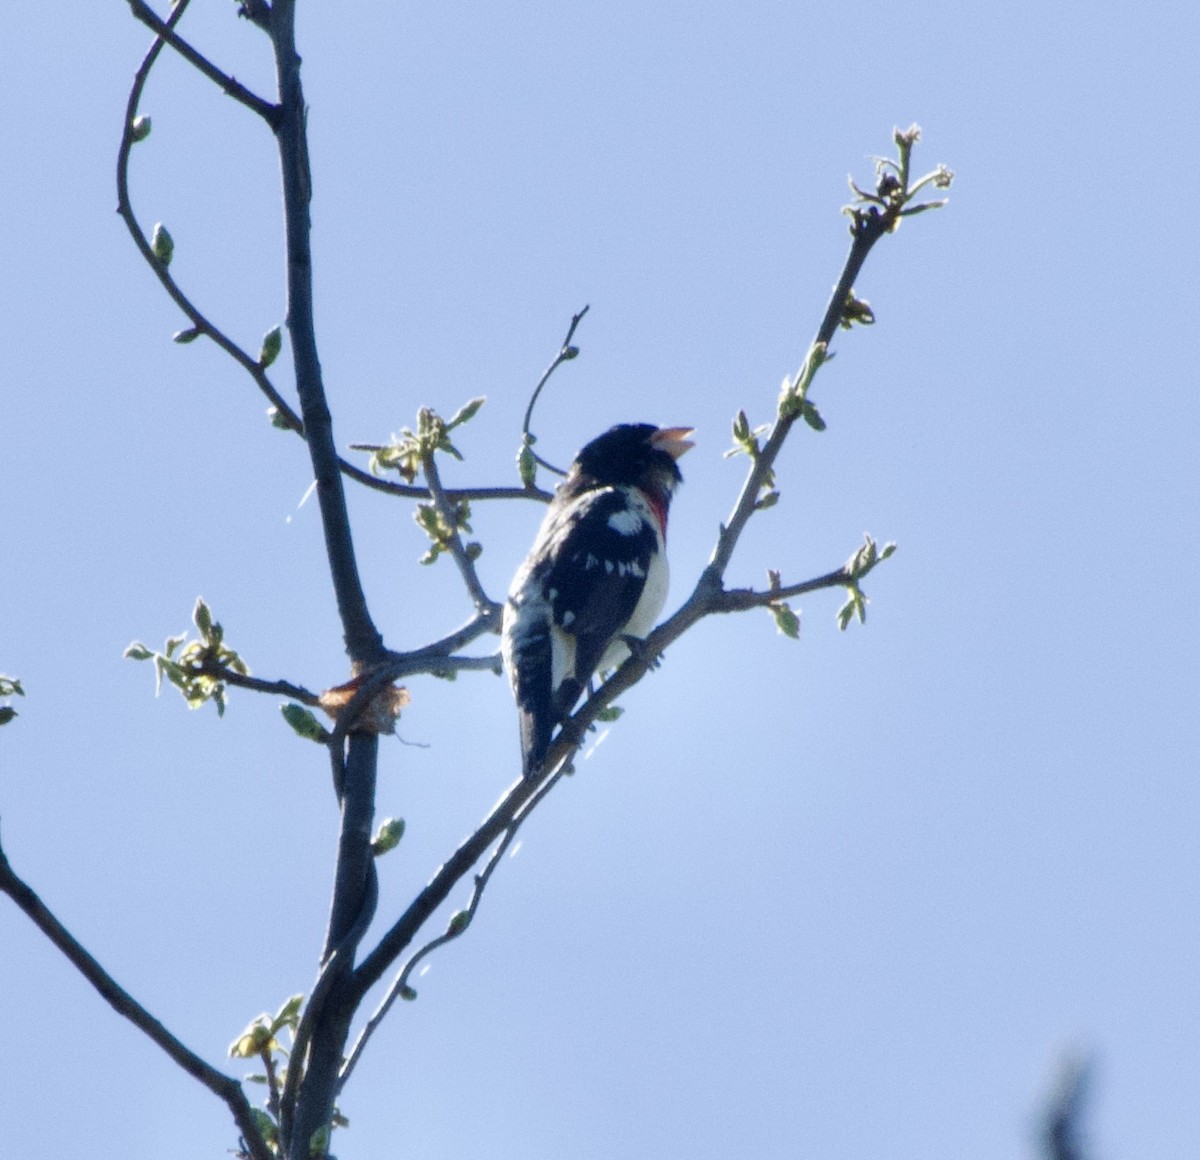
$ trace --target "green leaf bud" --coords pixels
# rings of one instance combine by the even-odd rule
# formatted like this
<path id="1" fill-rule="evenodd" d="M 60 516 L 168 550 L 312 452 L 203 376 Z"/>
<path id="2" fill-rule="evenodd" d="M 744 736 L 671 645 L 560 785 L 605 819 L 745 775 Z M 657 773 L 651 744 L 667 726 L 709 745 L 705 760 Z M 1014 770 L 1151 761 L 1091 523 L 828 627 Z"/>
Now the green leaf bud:
<path id="1" fill-rule="evenodd" d="M 169 266 L 172 260 L 174 251 L 174 243 L 170 234 L 164 225 L 160 222 L 154 226 L 150 243 L 153 254 L 165 266 Z"/>
<path id="2" fill-rule="evenodd" d="M 317 742 L 323 742 L 327 736 L 326 731 L 312 712 L 303 706 L 295 702 L 289 702 L 281 707 L 281 712 L 288 724 L 300 737 Z"/>
<path id="3" fill-rule="evenodd" d="M 282 332 L 281 327 L 277 325 L 265 333 L 262 340 L 258 361 L 261 368 L 265 369 L 274 363 L 282 349 Z"/>
<path id="4" fill-rule="evenodd" d="M 537 470 L 537 464 L 531 446 L 527 443 L 522 445 L 517 459 L 519 475 L 522 485 L 528 488 L 534 486 Z"/>
<path id="5" fill-rule="evenodd" d="M 377 858 L 389 852 L 399 844 L 405 829 L 404 819 L 387 818 L 381 823 L 372 841 L 372 852 Z"/>

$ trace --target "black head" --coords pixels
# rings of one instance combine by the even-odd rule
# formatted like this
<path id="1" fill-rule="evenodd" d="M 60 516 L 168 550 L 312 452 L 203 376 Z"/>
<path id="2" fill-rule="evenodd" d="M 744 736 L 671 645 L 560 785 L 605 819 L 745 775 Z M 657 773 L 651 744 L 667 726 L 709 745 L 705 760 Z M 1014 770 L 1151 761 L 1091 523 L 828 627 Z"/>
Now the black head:
<path id="1" fill-rule="evenodd" d="M 572 477 L 586 477 L 596 486 L 639 485 L 669 494 L 682 477 L 676 460 L 693 445 L 686 437 L 693 432 L 689 427 L 659 428 L 650 423 L 616 425 L 582 448 L 574 460 L 570 473 Z"/>

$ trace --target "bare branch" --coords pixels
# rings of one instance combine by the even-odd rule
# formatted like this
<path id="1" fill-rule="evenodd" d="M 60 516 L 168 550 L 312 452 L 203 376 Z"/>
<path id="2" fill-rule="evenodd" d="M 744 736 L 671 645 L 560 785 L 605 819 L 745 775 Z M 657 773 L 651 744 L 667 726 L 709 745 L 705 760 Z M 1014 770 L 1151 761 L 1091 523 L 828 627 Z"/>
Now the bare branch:
<path id="1" fill-rule="evenodd" d="M 553 498 L 552 494 L 536 487 L 486 486 L 446 489 L 443 494 L 452 503 L 460 500 L 475 501 L 530 499 L 547 503 Z M 348 477 L 372 489 L 400 497 L 422 500 L 431 498 L 429 489 L 423 486 L 398 483 L 381 478 L 344 460 L 338 460 L 342 471 Z M 355 445 L 359 449 L 374 449 L 369 445 Z"/>
<path id="2" fill-rule="evenodd" d="M 428 667 L 427 662 L 440 662 L 481 636 L 489 633 L 498 634 L 501 628 L 501 607 L 494 605 L 480 611 L 461 627 L 437 641 L 412 651 L 389 653 L 386 663 L 390 680 L 421 672 L 438 672 L 438 667 Z"/>
<path id="3" fill-rule="evenodd" d="M 239 1082 L 214 1068 L 182 1043 L 117 983 L 50 911 L 36 894 L 13 870 L 4 851 L 0 845 L 0 893 L 7 894 L 50 942 L 54 944 L 116 1012 L 129 1021 L 158 1046 L 179 1066 L 222 1100 L 229 1109 L 254 1160 L 271 1160 L 271 1154 L 259 1131 L 249 1104 Z"/>
<path id="4" fill-rule="evenodd" d="M 543 459 L 532 449 L 537 437 L 530 430 L 534 409 L 541 393 L 550 378 L 560 365 L 577 357 L 579 352 L 578 348 L 572 345 L 571 341 L 577 328 L 590 307 L 586 304 L 580 311 L 573 315 L 566 335 L 555 357 L 547 367 L 535 387 L 527 407 L 522 427 L 523 449 L 534 462 L 556 475 L 565 476 L 567 472 Z M 531 487 L 533 482 L 531 477 L 528 482 Z"/>
<path id="5" fill-rule="evenodd" d="M 278 127 L 281 111 L 278 106 L 256 95 L 231 76 L 224 73 L 186 41 L 175 33 L 174 28 L 181 14 L 178 3 L 166 23 L 142 0 L 127 0 L 133 16 L 156 33 L 160 41 L 169 45 L 200 72 L 214 82 L 228 95 L 264 119 L 273 130 Z"/>
<path id="6" fill-rule="evenodd" d="M 854 577 L 845 566 L 834 571 L 813 579 L 774 590 L 759 591 L 748 589 L 723 589 L 713 596 L 708 611 L 715 613 L 728 613 L 765 607 L 782 600 L 820 590 L 847 585 L 854 582 Z"/>
<path id="7" fill-rule="evenodd" d="M 311 707 L 320 707 L 320 696 L 303 687 L 284 680 L 268 681 L 244 674 L 217 664 L 208 664 L 203 666 L 201 671 L 222 681 L 228 685 L 270 695 L 286 696 Z"/>

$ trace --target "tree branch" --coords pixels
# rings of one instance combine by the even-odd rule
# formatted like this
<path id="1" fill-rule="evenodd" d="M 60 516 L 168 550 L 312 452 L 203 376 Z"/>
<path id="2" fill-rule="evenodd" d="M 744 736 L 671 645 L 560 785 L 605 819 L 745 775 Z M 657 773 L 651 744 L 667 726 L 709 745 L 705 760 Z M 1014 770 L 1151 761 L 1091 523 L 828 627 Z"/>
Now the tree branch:
<path id="1" fill-rule="evenodd" d="M 134 17 L 155 32 L 161 42 L 168 44 L 199 71 L 216 84 L 228 95 L 264 119 L 273 129 L 277 127 L 281 113 L 279 106 L 260 98 L 231 76 L 224 73 L 173 31 L 181 14 L 178 3 L 166 23 L 142 0 L 127 0 Z"/>
<path id="2" fill-rule="evenodd" d="M 320 707 L 320 696 L 303 687 L 284 680 L 269 681 L 238 672 L 223 665 L 214 663 L 202 666 L 201 673 L 218 679 L 228 685 L 268 695 L 285 696 L 311 707 Z"/>
<path id="3" fill-rule="evenodd" d="M 486 851 L 507 829 L 537 791 L 536 782 L 522 778 L 513 784 L 474 833 L 467 838 L 441 867 L 375 947 L 362 961 L 354 972 L 349 994 L 355 1002 L 360 1002 L 365 993 L 378 981 L 396 959 L 411 943 L 426 921 L 446 899 L 451 891 Z"/>
<path id="4" fill-rule="evenodd" d="M 224 1102 L 230 1110 L 253 1160 L 272 1160 L 272 1155 L 262 1137 L 240 1083 L 214 1068 L 182 1043 L 117 983 L 50 911 L 36 894 L 13 870 L 4 851 L 0 845 L 0 892 L 8 895 L 49 941 L 53 943 L 115 1011 L 130 1022 L 166 1053 L 175 1063 Z"/>
<path id="5" fill-rule="evenodd" d="M 372 621 L 359 577 L 341 477 L 341 469 L 333 438 L 332 419 L 326 399 L 317 350 L 314 324 L 310 205 L 312 191 L 306 131 L 306 109 L 300 77 L 300 59 L 295 46 L 294 0 L 276 0 L 272 10 L 271 29 L 275 55 L 281 114 L 276 131 L 281 162 L 286 242 L 288 321 L 297 389 L 317 490 L 330 568 L 347 648 L 352 661 L 367 664 L 377 663 L 384 655 L 383 639 Z"/>
<path id="6" fill-rule="evenodd" d="M 532 449 L 538 438 L 530 430 L 534 409 L 542 391 L 552 375 L 562 363 L 572 360 L 578 356 L 579 349 L 570 343 L 575 332 L 590 307 L 586 305 L 572 317 L 567 333 L 556 356 L 546 368 L 535 387 L 527 407 L 522 426 L 523 452 L 534 462 L 556 475 L 565 476 L 567 472 L 545 460 Z M 527 477 L 529 485 L 533 487 L 533 477 L 531 472 Z"/>
<path id="7" fill-rule="evenodd" d="M 844 566 L 822 576 L 800 583 L 762 591 L 747 589 L 721 589 L 712 596 L 707 611 L 713 613 L 729 613 L 770 606 L 778 601 L 820 590 L 852 584 L 855 579 L 851 572 Z"/>

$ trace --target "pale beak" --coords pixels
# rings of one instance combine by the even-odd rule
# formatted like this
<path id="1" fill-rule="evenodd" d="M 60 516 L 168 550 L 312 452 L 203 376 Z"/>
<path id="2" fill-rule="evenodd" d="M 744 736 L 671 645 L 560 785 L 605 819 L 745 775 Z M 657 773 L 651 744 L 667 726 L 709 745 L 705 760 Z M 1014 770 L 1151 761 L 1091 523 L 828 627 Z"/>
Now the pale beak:
<path id="1" fill-rule="evenodd" d="M 695 445 L 688 437 L 694 433 L 694 427 L 674 427 L 672 428 L 659 428 L 650 437 L 650 442 L 655 448 L 666 452 L 674 459 L 678 460 L 684 453 Z"/>

